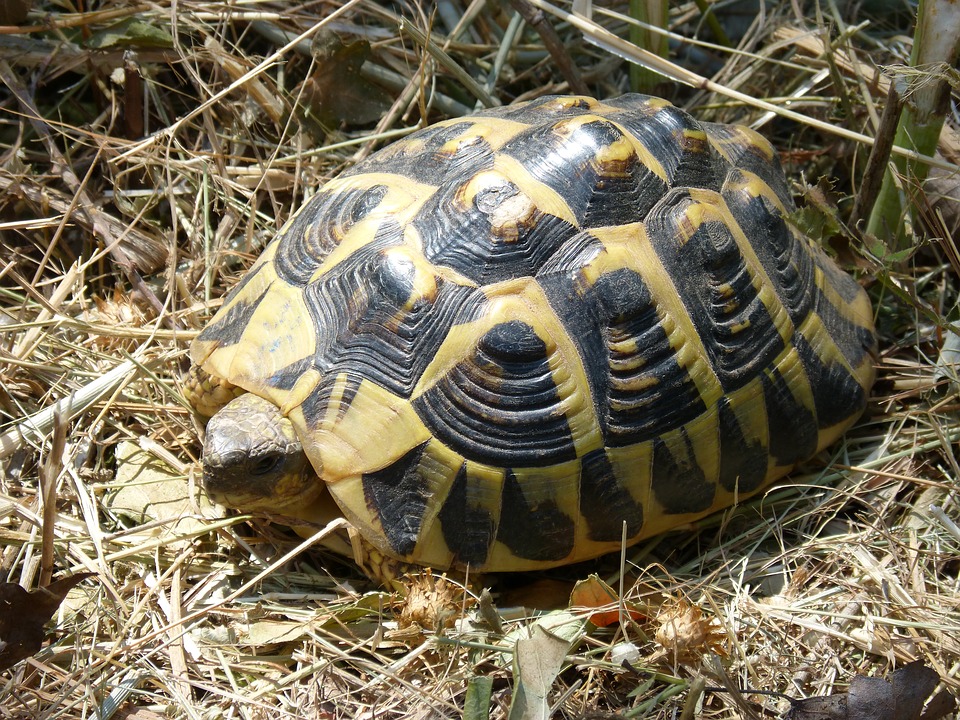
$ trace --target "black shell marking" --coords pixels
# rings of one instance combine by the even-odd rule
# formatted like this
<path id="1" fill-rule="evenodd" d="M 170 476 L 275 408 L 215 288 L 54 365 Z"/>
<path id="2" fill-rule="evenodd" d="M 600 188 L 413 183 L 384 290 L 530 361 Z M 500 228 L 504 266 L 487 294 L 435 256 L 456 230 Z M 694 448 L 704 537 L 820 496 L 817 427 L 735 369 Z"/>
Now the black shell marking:
<path id="1" fill-rule="evenodd" d="M 507 470 L 504 483 L 503 502 L 498 530 L 497 540 L 503 543 L 518 557 L 535 562 L 554 562 L 563 560 L 572 552 L 575 539 L 575 523 L 573 518 L 563 512 L 552 498 L 550 490 L 520 485 L 512 471 Z"/>
<path id="2" fill-rule="evenodd" d="M 234 304 L 219 315 L 204 328 L 198 339 L 203 342 L 215 343 L 219 346 L 231 346 L 241 341 L 248 322 L 269 292 L 269 284 L 247 302 Z M 256 269 L 247 274 L 241 282 L 245 285 L 257 276 Z"/>
<path id="3" fill-rule="evenodd" d="M 654 442 L 653 463 L 651 485 L 654 495 L 666 514 L 685 514 L 701 512 L 710 508 L 713 504 L 716 488 L 715 484 L 706 478 L 703 470 L 697 462 L 691 440 L 682 430 L 680 434 L 667 438 L 657 438 Z"/>
<path id="4" fill-rule="evenodd" d="M 762 484 L 768 472 L 768 451 L 760 438 L 748 438 L 730 406 L 729 397 L 722 397 L 717 405 L 718 415 L 719 449 L 720 466 L 719 471 L 719 483 L 727 492 L 750 493 L 758 489 Z"/>
<path id="5" fill-rule="evenodd" d="M 561 195 L 568 204 L 580 227 L 588 228 L 609 225 L 621 225 L 642 220 L 667 189 L 666 183 L 641 161 L 632 147 L 625 132 L 614 123 L 597 117 L 586 123 L 572 120 L 534 129 L 519 135 L 504 146 L 503 151 L 520 162 L 535 178 Z M 615 148 L 616 152 L 603 154 L 606 148 Z"/>
<path id="6" fill-rule="evenodd" d="M 731 229 L 717 218 L 707 219 L 695 229 L 690 227 L 690 216 L 696 212 L 709 212 L 710 206 L 705 207 L 691 198 L 687 190 L 674 190 L 646 218 L 648 231 L 660 259 L 671 278 L 709 355 L 711 364 L 725 391 L 731 391 L 745 384 L 782 351 L 784 345 L 770 314 L 758 297 L 758 284 L 749 270 Z"/>
<path id="7" fill-rule="evenodd" d="M 751 178 L 741 171 L 735 169 L 728 175 L 721 192 L 723 201 L 737 220 L 740 228 L 747 238 L 764 238 L 764 243 L 752 243 L 751 247 L 773 284 L 772 288 L 779 297 L 782 305 L 795 325 L 801 323 L 812 307 L 815 289 L 813 270 L 814 265 L 809 250 L 803 242 L 798 242 L 785 221 L 778 207 L 769 196 L 753 194 L 757 186 L 751 183 Z"/>
<path id="8" fill-rule="evenodd" d="M 333 249 L 342 241 L 346 233 L 358 222 L 368 215 L 382 200 L 388 189 L 383 185 L 375 185 L 368 188 L 353 188 L 341 193 L 333 192 L 321 192 L 293 217 L 281 233 L 275 263 L 277 275 L 286 282 L 299 287 L 306 287 L 316 270 Z"/>
<path id="9" fill-rule="evenodd" d="M 580 491 L 580 500 L 579 509 L 588 527 L 588 535 L 591 540 L 602 542 L 615 542 L 623 537 L 632 538 L 642 530 L 644 518 L 643 506 L 632 497 L 627 487 L 616 474 L 604 451 L 598 450 L 587 454 L 581 460 Z"/>
<path id="10" fill-rule="evenodd" d="M 770 433 L 769 452 L 779 466 L 791 466 L 809 457 L 816 451 L 817 439 L 817 425 L 814 413 L 795 398 L 788 383 L 777 369 L 773 369 L 761 376 L 764 400 Z"/>
<path id="11" fill-rule="evenodd" d="M 463 566 L 481 567 L 485 564 L 490 548 L 495 538 L 495 524 L 491 515 L 486 509 L 471 502 L 471 489 L 465 462 L 456 475 L 449 493 L 438 514 L 438 518 L 442 526 L 443 537 L 456 562 Z"/>
<path id="12" fill-rule="evenodd" d="M 469 198 L 467 186 L 476 177 L 472 175 L 460 183 L 454 181 L 444 185 L 427 201 L 414 224 L 423 240 L 424 255 L 431 262 L 451 268 L 478 284 L 487 284 L 532 274 L 568 239 L 576 233 L 576 228 L 564 220 L 536 209 L 535 201 L 507 178 L 499 175 L 490 175 L 475 196 Z"/>
<path id="13" fill-rule="evenodd" d="M 412 449 L 396 463 L 382 470 L 363 474 L 363 487 L 367 505 L 380 519 L 390 546 L 398 555 L 407 555 L 414 551 L 419 535 L 422 518 L 430 500 L 424 484 L 416 472 L 426 443 Z"/>
<path id="14" fill-rule="evenodd" d="M 576 453 L 566 418 L 557 409 L 560 397 L 551 372 L 545 345 L 530 325 L 518 320 L 497 325 L 481 337 L 474 353 L 413 402 L 413 406 L 434 436 L 449 447 L 455 448 L 467 459 L 498 467 L 522 467 L 539 466 L 575 459 Z"/>

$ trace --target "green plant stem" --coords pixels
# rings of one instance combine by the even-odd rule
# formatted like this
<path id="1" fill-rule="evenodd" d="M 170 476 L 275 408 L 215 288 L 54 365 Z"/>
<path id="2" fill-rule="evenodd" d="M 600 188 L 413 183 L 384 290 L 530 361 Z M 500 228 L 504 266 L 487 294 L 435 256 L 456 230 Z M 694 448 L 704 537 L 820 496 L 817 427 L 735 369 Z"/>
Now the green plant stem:
<path id="1" fill-rule="evenodd" d="M 667 0 L 630 0 L 630 16 L 635 19 L 653 27 L 666 28 L 668 20 L 669 6 Z M 630 25 L 630 42 L 660 57 L 667 57 L 668 45 L 666 36 L 644 27 Z M 649 93 L 653 92 L 657 85 L 663 81 L 662 77 L 657 73 L 637 65 L 630 65 L 630 83 L 633 91 Z"/>
<path id="2" fill-rule="evenodd" d="M 920 0 L 911 62 L 916 78 L 908 92 L 903 93 L 904 107 L 895 138 L 895 145 L 913 149 L 924 155 L 934 155 L 948 106 L 950 87 L 944 76 L 949 70 L 937 72 L 935 68 L 953 65 L 960 51 L 960 4 L 953 0 Z M 919 191 L 928 171 L 927 165 L 898 156 L 893 161 L 894 173 L 888 168 L 876 203 L 867 225 L 867 233 L 884 241 L 893 253 L 908 249 L 909 238 L 904 226 L 913 194 Z"/>

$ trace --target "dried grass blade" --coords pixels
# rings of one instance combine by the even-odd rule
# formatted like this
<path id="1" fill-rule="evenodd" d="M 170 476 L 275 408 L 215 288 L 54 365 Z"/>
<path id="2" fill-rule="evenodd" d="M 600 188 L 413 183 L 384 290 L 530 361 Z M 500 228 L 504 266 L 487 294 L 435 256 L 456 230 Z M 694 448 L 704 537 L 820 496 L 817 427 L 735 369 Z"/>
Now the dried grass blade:
<path id="1" fill-rule="evenodd" d="M 41 442 L 54 426 L 58 412 L 68 421 L 81 413 L 106 394 L 114 390 L 117 386 L 140 368 L 141 364 L 133 359 L 124 362 L 83 388 L 58 401 L 49 407 L 23 419 L 15 426 L 0 436 L 0 459 L 6 458 L 21 447 L 24 442 Z"/>

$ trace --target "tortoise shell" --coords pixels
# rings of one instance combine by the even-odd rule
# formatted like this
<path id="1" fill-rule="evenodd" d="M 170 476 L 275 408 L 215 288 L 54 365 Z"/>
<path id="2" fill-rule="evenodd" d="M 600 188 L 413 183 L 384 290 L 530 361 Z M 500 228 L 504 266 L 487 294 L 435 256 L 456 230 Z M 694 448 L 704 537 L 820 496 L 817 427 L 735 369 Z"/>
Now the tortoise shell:
<path id="1" fill-rule="evenodd" d="M 193 362 L 209 374 L 265 399 L 289 420 L 319 480 L 364 538 L 390 557 L 424 565 L 497 571 L 543 568 L 590 558 L 699 518 L 760 490 L 837 439 L 862 413 L 874 375 L 875 337 L 870 302 L 858 284 L 786 220 L 794 204 L 776 156 L 767 141 L 745 127 L 701 123 L 662 99 L 631 95 L 603 102 L 583 97 L 550 97 L 435 124 L 389 146 L 322 187 L 282 229 L 192 346 Z"/>

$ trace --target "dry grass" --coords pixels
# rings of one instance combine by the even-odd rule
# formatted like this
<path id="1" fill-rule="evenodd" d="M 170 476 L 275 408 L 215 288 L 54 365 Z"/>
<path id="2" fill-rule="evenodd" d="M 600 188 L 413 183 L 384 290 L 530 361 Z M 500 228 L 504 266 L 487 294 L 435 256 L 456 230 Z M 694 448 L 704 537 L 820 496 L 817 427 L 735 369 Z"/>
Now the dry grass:
<path id="1" fill-rule="evenodd" d="M 517 636 L 535 617 L 517 608 L 525 597 L 566 607 L 570 581 L 596 571 L 648 613 L 578 637 L 548 698 L 556 717 L 675 717 L 682 707 L 710 718 L 773 717 L 789 705 L 781 698 L 715 690 L 690 694 L 688 680 L 806 696 L 843 691 L 855 673 L 881 675 L 912 659 L 923 659 L 955 694 L 960 684 L 959 530 L 956 390 L 935 380 L 938 351 L 957 292 L 952 243 L 918 240 L 918 253 L 901 265 L 866 258 L 856 238 L 838 245 L 842 262 L 856 267 L 875 301 L 881 337 L 880 377 L 868 417 L 833 451 L 760 498 L 689 531 L 627 550 L 625 576 L 616 557 L 538 577 L 513 578 L 490 607 L 457 588 L 422 589 L 423 613 L 412 619 L 395 596 L 374 592 L 352 565 L 258 519 L 217 516 L 195 493 L 198 428 L 179 395 L 189 341 L 279 226 L 324 179 L 425 121 L 469 112 L 478 104 L 567 92 L 569 86 L 531 31 L 502 40 L 512 14 L 497 3 L 438 3 L 452 19 L 405 4 L 403 23 L 374 1 L 208 3 L 194 0 L 71 4 L 38 1 L 23 26 L 0 28 L 0 391 L 0 539 L 3 579 L 33 588 L 57 574 L 91 571 L 98 575 L 72 590 L 41 653 L 0 675 L 0 718 L 322 718 L 457 717 L 476 678 L 492 679 L 491 718 L 505 718 L 514 680 L 509 660 Z M 908 17 L 798 17 L 785 11 L 751 24 L 720 16 L 738 51 L 690 45 L 701 20 L 692 2 L 671 15 L 686 66 L 724 86 L 783 105 L 839 129 L 872 136 L 887 82 L 875 69 L 908 56 Z M 853 140 L 769 115 L 714 93 L 664 85 L 663 92 L 706 119 L 755 123 L 780 146 L 789 174 L 816 184 L 846 220 L 868 150 Z M 606 97 L 626 90 L 625 64 L 562 23 L 557 28 L 589 92 Z M 656 643 L 656 609 L 664 600 L 696 607 L 711 641 L 679 658 Z M 626 38 L 623 20 L 599 12 L 595 20 Z M 502 629 L 481 620 L 500 610 Z M 916 229 L 919 239 L 937 236 L 934 226 Z M 56 433 L 65 443 L 63 454 L 51 450 Z"/>

